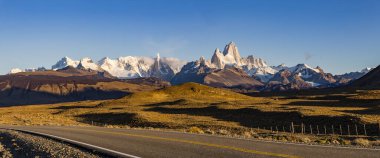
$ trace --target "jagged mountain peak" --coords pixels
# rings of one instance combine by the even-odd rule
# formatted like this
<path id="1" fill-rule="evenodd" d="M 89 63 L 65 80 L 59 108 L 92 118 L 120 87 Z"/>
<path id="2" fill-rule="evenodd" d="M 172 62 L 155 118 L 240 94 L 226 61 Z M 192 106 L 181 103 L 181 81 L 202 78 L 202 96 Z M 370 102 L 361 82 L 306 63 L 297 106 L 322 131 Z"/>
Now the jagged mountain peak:
<path id="1" fill-rule="evenodd" d="M 314 68 L 313 68 L 310 66 L 306 64 L 302 63 L 301 64 L 297 64 L 297 65 L 288 69 L 292 72 L 297 72 L 305 70 L 311 70 L 317 72 L 315 73 L 319 73 L 321 72 L 321 68 L 320 67 Z"/>
<path id="2" fill-rule="evenodd" d="M 301 64 L 297 64 L 296 67 L 309 68 L 310 68 L 312 67 L 304 63 L 299 63 Z"/>
<path id="3" fill-rule="evenodd" d="M 224 58 L 226 64 L 235 64 L 239 66 L 241 65 L 241 59 L 240 52 L 239 54 L 238 48 L 234 42 L 230 42 L 230 43 L 226 45 L 224 49 L 223 54 L 225 58 L 225 60 Z"/>
<path id="4" fill-rule="evenodd" d="M 156 58 L 155 57 L 153 67 L 155 67 L 159 68 L 160 64 L 161 60 L 160 62 L 160 57 L 159 53 L 157 53 Z"/>
<path id="5" fill-rule="evenodd" d="M 231 41 L 227 44 L 226 43 L 226 48 L 227 46 L 230 47 L 236 47 L 236 46 L 235 42 Z"/>
<path id="6" fill-rule="evenodd" d="M 98 71 L 100 70 L 99 65 L 97 65 L 97 64 L 93 62 L 93 60 L 88 57 L 84 57 L 86 58 L 82 58 L 79 62 L 78 66 L 77 67 L 81 69 L 89 70 L 93 70 Z"/>
<path id="7" fill-rule="evenodd" d="M 267 63 L 262 59 L 260 58 L 256 58 L 252 55 L 250 55 L 246 58 L 243 58 L 242 61 L 242 65 L 248 65 L 253 68 L 266 67 L 268 67 Z"/>
<path id="8" fill-rule="evenodd" d="M 66 67 L 69 66 L 77 67 L 79 65 L 79 61 L 74 60 L 66 56 L 62 58 L 60 59 L 62 60 L 60 60 L 54 65 L 52 67 L 53 70 L 61 69 Z"/>
<path id="9" fill-rule="evenodd" d="M 224 56 L 217 47 L 216 50 L 215 50 L 211 60 L 211 62 L 216 68 L 223 69 L 225 65 Z"/>
<path id="10" fill-rule="evenodd" d="M 61 58 L 61 61 L 75 61 L 73 59 L 67 56 L 65 56 Z"/>
<path id="11" fill-rule="evenodd" d="M 157 53 L 156 58 L 157 61 L 161 60 L 160 59 L 160 55 L 161 54 Z"/>
<path id="12" fill-rule="evenodd" d="M 157 55 L 155 59 L 154 63 L 149 70 L 149 75 L 150 77 L 154 77 L 166 80 L 166 81 L 170 81 L 171 79 L 175 74 L 174 70 L 167 64 L 169 63 L 167 63 L 162 60 L 161 59 L 159 53 L 157 53 Z"/>
<path id="13" fill-rule="evenodd" d="M 366 73 L 367 73 L 374 69 L 374 68 L 367 67 L 363 69 L 359 72 Z"/>
<path id="14" fill-rule="evenodd" d="M 107 64 L 113 61 L 112 60 L 112 59 L 108 57 L 105 57 L 101 59 L 96 63 L 99 65 L 101 65 L 107 63 Z"/>
<path id="15" fill-rule="evenodd" d="M 202 55 L 199 60 L 200 65 L 202 66 L 206 66 L 206 60 Z"/>
<path id="16" fill-rule="evenodd" d="M 222 54 L 219 48 L 216 48 L 214 52 L 214 53 L 218 53 Z"/>

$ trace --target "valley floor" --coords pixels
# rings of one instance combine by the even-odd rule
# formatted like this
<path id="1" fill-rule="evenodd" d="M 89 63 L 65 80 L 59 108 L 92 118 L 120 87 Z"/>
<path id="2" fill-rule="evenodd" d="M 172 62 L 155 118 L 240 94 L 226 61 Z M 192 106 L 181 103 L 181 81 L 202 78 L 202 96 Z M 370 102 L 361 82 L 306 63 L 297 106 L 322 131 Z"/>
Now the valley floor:
<path id="1" fill-rule="evenodd" d="M 0 124 L 15 125 L 49 125 L 102 126 L 118 128 L 122 127 L 135 127 L 169 129 L 199 133 L 218 134 L 222 135 L 254 137 L 260 139 L 271 139 L 295 142 L 302 142 L 306 140 L 290 137 L 280 138 L 272 133 L 282 132 L 286 134 L 291 132 L 307 134 L 307 142 L 311 143 L 356 145 L 371 146 L 379 146 L 380 98 L 380 90 L 311 91 L 277 94 L 254 94 L 250 96 L 234 93 L 230 91 L 190 83 L 179 86 L 175 86 L 160 90 L 136 93 L 117 100 L 87 101 L 40 105 L 4 107 L 0 108 Z M 371 142 L 362 144 L 355 141 L 356 135 Z M 291 124 L 295 125 L 292 130 Z"/>

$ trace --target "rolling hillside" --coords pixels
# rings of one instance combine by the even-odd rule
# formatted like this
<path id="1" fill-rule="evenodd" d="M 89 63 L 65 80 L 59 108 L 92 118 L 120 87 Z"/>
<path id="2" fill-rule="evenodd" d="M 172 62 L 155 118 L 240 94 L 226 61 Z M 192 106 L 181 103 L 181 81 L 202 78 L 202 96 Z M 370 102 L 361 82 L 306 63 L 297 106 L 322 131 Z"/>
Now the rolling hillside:
<path id="1" fill-rule="evenodd" d="M 113 77 L 105 72 L 92 71 L 88 70 L 82 70 L 69 67 L 56 71 L 26 72 L 8 75 L 0 76 L 0 106 L 35 104 L 52 103 L 83 100 L 99 100 L 120 98 L 130 93 L 140 91 L 153 90 L 158 88 L 162 88 L 164 84 L 149 84 L 152 82 L 164 82 L 159 80 L 151 81 L 141 81 L 140 83 L 135 80 L 120 80 Z M 145 80 L 143 77 L 139 80 Z"/>

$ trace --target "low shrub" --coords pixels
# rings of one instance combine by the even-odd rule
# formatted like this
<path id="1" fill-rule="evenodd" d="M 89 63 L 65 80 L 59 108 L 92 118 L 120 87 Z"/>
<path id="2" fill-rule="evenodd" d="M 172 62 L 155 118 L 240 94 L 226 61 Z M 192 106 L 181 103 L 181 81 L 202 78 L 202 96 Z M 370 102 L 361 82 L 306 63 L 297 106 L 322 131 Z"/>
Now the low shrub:
<path id="1" fill-rule="evenodd" d="M 205 132 L 201 129 L 197 127 L 194 126 L 190 128 L 189 131 L 191 133 L 205 134 L 203 133 Z"/>
<path id="2" fill-rule="evenodd" d="M 353 141 L 353 142 L 355 145 L 364 146 L 365 147 L 370 146 L 370 144 L 369 140 L 361 138 L 358 138 Z"/>
<path id="3" fill-rule="evenodd" d="M 243 137 L 246 138 L 251 138 L 252 136 L 251 132 L 247 131 L 243 132 Z"/>
<path id="4" fill-rule="evenodd" d="M 218 133 L 222 135 L 229 135 L 230 133 L 230 132 L 224 129 L 219 129 Z"/>
<path id="5" fill-rule="evenodd" d="M 343 145 L 351 145 L 351 141 L 349 140 L 341 140 L 340 144 L 341 143 Z"/>
<path id="6" fill-rule="evenodd" d="M 370 145 L 375 146 L 380 146 L 380 140 L 377 140 L 370 143 L 372 144 Z"/>
<path id="7" fill-rule="evenodd" d="M 215 131 L 211 129 L 207 129 L 205 132 L 205 133 L 213 135 L 215 134 Z"/>

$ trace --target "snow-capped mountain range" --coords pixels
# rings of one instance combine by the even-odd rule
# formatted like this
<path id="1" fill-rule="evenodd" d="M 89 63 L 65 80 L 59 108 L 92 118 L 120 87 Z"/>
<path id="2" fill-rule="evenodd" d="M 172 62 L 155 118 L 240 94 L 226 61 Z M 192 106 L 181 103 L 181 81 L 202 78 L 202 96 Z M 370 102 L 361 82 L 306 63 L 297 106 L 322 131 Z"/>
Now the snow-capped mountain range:
<path id="1" fill-rule="evenodd" d="M 56 70 L 64 68 L 69 66 L 82 69 L 98 71 L 107 71 L 112 75 L 119 78 L 128 78 L 151 77 L 156 77 L 163 78 L 168 80 L 176 74 L 182 67 L 186 62 L 175 58 L 160 58 L 158 53 L 156 58 L 146 57 L 140 57 L 130 56 L 120 57 L 116 59 L 112 59 L 108 57 L 104 58 L 95 63 L 92 59 L 86 57 L 80 60 L 74 60 L 68 57 L 65 57 L 60 60 L 54 65 L 52 66 L 52 70 Z M 170 77 L 166 76 L 170 75 Z"/>
<path id="2" fill-rule="evenodd" d="M 329 73 L 325 73 L 322 68 L 318 67 L 314 68 L 305 64 L 299 64 L 292 67 L 288 67 L 283 64 L 278 66 L 270 66 L 263 59 L 255 57 L 251 55 L 246 57 L 241 57 L 239 50 L 234 42 L 231 42 L 225 46 L 223 52 L 218 48 L 216 48 L 210 60 L 208 60 L 202 57 L 197 61 L 187 62 L 179 59 L 167 57 L 160 57 L 159 53 L 156 58 L 148 57 L 127 56 L 114 59 L 106 57 L 96 62 L 89 58 L 85 58 L 78 60 L 74 60 L 68 57 L 64 57 L 51 67 L 52 70 L 58 70 L 69 66 L 80 69 L 99 71 L 106 71 L 112 75 L 119 78 L 157 77 L 169 81 L 175 78 L 175 83 L 181 83 L 181 78 L 186 78 L 186 74 L 191 72 L 196 75 L 203 75 L 214 72 L 217 70 L 236 68 L 241 70 L 249 76 L 263 83 L 266 83 L 271 85 L 278 84 L 302 83 L 302 85 L 307 85 L 307 87 L 312 87 L 336 83 L 346 83 L 353 79 L 360 77 L 371 70 L 369 69 L 364 70 L 361 72 L 356 72 L 339 75 L 333 75 Z M 24 70 L 18 69 L 12 69 L 10 73 L 41 71 L 47 70 L 44 68 L 39 68 L 37 69 L 28 69 Z M 181 77 L 175 77 L 180 74 Z"/>

